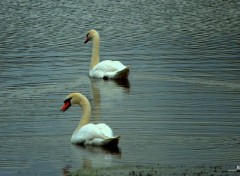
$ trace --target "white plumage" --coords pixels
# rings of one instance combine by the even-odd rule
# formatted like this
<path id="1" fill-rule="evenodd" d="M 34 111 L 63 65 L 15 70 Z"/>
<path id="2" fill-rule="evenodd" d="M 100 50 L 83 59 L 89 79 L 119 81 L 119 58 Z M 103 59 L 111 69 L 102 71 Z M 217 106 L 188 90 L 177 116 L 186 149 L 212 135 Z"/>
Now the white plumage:
<path id="1" fill-rule="evenodd" d="M 94 68 L 90 69 L 89 73 L 90 77 L 97 78 L 102 78 L 107 77 L 105 78 L 115 79 L 118 74 L 119 76 L 119 72 L 127 68 L 126 66 L 125 66 L 120 62 L 119 61 L 105 60 L 96 65 Z"/>
<path id="2" fill-rule="evenodd" d="M 81 94 L 79 93 L 73 93 L 69 94 L 64 102 L 64 105 L 62 106 L 61 111 L 65 111 L 73 104 L 77 104 L 82 107 L 83 113 L 83 115 L 76 130 L 74 131 L 71 138 L 71 142 L 74 144 L 87 145 L 96 145 L 100 146 L 113 145 L 118 145 L 119 140 L 121 136 L 113 136 L 113 133 L 111 128 L 107 125 L 103 123 L 96 124 L 90 123 L 89 122 L 91 114 L 91 107 L 89 102 L 87 98 Z"/>
<path id="3" fill-rule="evenodd" d="M 80 143 L 84 143 L 86 145 L 106 145 L 104 144 L 109 141 L 107 139 L 115 138 L 113 136 L 113 133 L 110 127 L 103 123 L 97 124 L 93 124 L 91 123 L 84 126 L 77 131 L 73 133 L 71 140 L 72 143 L 76 144 Z"/>
<path id="4" fill-rule="evenodd" d="M 122 64 L 121 62 L 117 61 L 107 60 L 100 62 L 99 56 L 100 38 L 98 32 L 95 30 L 90 30 L 87 35 L 87 37 L 84 43 L 86 43 L 91 40 L 93 41 L 93 45 L 91 62 L 90 66 L 89 75 L 90 77 L 95 78 L 114 79 L 124 79 L 128 78 L 129 72 L 129 68 Z"/>

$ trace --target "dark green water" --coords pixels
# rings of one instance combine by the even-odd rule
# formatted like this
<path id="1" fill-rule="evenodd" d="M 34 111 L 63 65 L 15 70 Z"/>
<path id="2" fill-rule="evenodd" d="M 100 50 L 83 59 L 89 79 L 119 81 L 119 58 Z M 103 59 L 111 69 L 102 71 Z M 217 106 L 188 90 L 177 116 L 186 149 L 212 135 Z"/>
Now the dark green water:
<path id="1" fill-rule="evenodd" d="M 0 74 L 1 89 L 0 96 L 0 171 L 1 175 L 61 175 L 64 169 L 74 169 L 90 167 L 105 167 L 130 165 L 173 164 L 202 164 L 209 165 L 221 163 L 233 166 L 239 165 L 240 131 L 239 117 L 240 113 L 240 39 L 240 5 L 239 1 L 189 1 L 185 0 L 177 1 L 170 0 L 148 1 L 141 0 L 132 2 L 128 1 L 112 2 L 101 0 L 94 3 L 87 1 L 20 1 L 2 0 L 0 4 Z M 92 105 L 93 116 L 92 121 L 96 123 L 103 122 L 108 124 L 117 135 L 122 135 L 118 151 L 112 151 L 89 147 L 85 148 L 76 147 L 70 143 L 71 134 L 78 124 L 81 112 L 77 107 L 73 107 L 64 114 L 59 111 L 65 97 L 72 92 L 81 92 L 88 97 Z M 85 36 L 88 30 L 93 28 L 99 31 L 101 39 L 101 60 L 107 59 L 118 60 L 131 67 L 131 71 L 128 83 L 98 80 L 92 80 L 87 76 L 91 54 L 91 44 L 84 45 Z"/>

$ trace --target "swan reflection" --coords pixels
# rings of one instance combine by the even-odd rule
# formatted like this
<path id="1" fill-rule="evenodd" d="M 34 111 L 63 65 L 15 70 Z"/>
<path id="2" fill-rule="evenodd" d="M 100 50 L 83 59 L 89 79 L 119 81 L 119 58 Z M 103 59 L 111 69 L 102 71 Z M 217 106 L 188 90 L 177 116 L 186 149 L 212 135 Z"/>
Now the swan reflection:
<path id="1" fill-rule="evenodd" d="M 63 176 L 67 176 L 71 175 L 71 171 L 74 170 L 85 170 L 98 167 L 108 167 L 112 166 L 115 159 L 120 159 L 121 157 L 121 149 L 117 146 L 101 146 L 81 145 L 72 145 L 73 149 L 72 157 L 76 158 L 81 158 L 81 163 L 78 164 L 82 167 L 78 167 L 78 166 L 73 167 L 70 165 L 66 165 L 62 170 Z"/>
<path id="2" fill-rule="evenodd" d="M 100 119 L 101 115 L 101 107 L 102 103 L 106 103 L 113 100 L 116 102 L 116 100 L 120 100 L 125 97 L 127 96 L 125 95 L 130 93 L 130 83 L 128 79 L 114 80 L 110 79 L 112 80 L 94 79 L 92 78 L 90 79 L 91 83 L 91 91 L 93 96 L 93 100 L 91 100 L 92 108 L 92 115 L 93 119 L 98 120 Z M 105 107 L 104 111 L 105 110 L 110 110 L 106 108 L 108 108 L 112 106 L 112 103 L 111 106 Z"/>
<path id="3" fill-rule="evenodd" d="M 130 83 L 128 79 L 115 79 L 113 80 L 105 80 L 105 82 L 110 81 L 116 82 L 115 83 L 116 85 L 123 88 L 126 88 L 124 89 L 129 91 L 130 87 Z"/>
<path id="4" fill-rule="evenodd" d="M 90 78 L 91 87 L 92 99 L 90 99 L 92 107 L 92 123 L 101 123 L 103 120 L 102 114 L 105 110 L 108 111 L 110 110 L 109 104 L 115 107 L 117 100 L 122 99 L 126 97 L 130 90 L 130 84 L 128 80 L 112 80 L 92 79 Z M 106 147 L 85 145 L 87 146 L 79 145 L 73 145 L 72 158 L 74 158 L 80 162 L 79 164 L 81 167 L 77 169 L 80 169 L 100 167 L 111 167 L 117 160 L 121 159 L 121 149 L 117 146 L 110 146 Z M 109 118 L 112 119 L 110 114 Z M 78 167 L 77 165 L 73 167 Z M 121 143 L 121 139 L 119 142 Z"/>
<path id="5" fill-rule="evenodd" d="M 74 156 L 80 158 L 82 158 L 80 164 L 82 169 L 100 167 L 109 167 L 113 165 L 114 160 L 122 158 L 121 157 L 121 151 L 119 147 L 115 146 L 110 147 L 94 146 L 86 145 L 88 146 L 80 145 L 74 145 Z"/>
<path id="6" fill-rule="evenodd" d="M 114 80 L 110 79 L 106 80 L 100 79 L 95 79 L 91 78 L 91 85 L 92 93 L 94 98 L 94 102 L 99 102 L 101 96 L 105 97 L 106 96 L 110 96 L 112 97 L 118 95 L 124 96 L 122 95 L 130 93 L 130 83 L 128 79 L 124 79 Z"/>
<path id="7" fill-rule="evenodd" d="M 83 150 L 86 150 L 87 152 L 96 153 L 101 153 L 105 155 L 108 154 L 114 155 L 118 157 L 118 158 L 121 157 L 121 151 L 119 147 L 117 146 L 100 146 L 84 145 L 76 145 L 76 148 Z"/>
<path id="8" fill-rule="evenodd" d="M 71 174 L 70 169 L 73 168 L 69 165 L 66 165 L 62 170 L 63 176 L 70 176 Z"/>

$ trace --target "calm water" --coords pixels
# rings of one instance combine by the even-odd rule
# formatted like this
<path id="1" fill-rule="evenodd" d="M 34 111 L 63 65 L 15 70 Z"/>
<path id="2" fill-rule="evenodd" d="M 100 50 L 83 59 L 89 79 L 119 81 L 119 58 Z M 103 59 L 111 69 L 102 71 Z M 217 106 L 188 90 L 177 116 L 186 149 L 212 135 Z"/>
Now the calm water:
<path id="1" fill-rule="evenodd" d="M 94 3 L 87 1 L 28 1 L 2 0 L 0 4 L 1 8 L 0 15 L 0 65 L 1 77 L 0 110 L 1 114 L 0 123 L 0 175 L 62 175 L 64 170 L 91 167 L 102 167 L 132 165 L 167 164 L 213 164 L 217 163 L 228 164 L 234 167 L 240 164 L 240 125 L 239 121 L 240 107 L 240 23 L 240 4 L 238 0 L 228 1 L 192 1 L 186 0 L 174 1 L 170 0 L 152 1 L 137 0 L 133 2 L 127 1 L 120 2 L 101 0 Z M 59 111 L 64 99 L 71 92 L 81 92 L 89 98 L 93 108 L 92 122 L 104 122 L 111 126 L 115 133 L 122 136 L 118 150 L 111 151 L 100 148 L 83 148 L 74 146 L 70 142 L 71 135 L 78 123 L 81 113 L 78 107 L 73 107 L 64 114 Z M 87 76 L 91 53 L 91 44 L 83 44 L 87 31 L 94 28 L 99 31 L 101 39 L 101 59 L 119 60 L 131 67 L 129 82 L 120 82 L 97 80 L 92 80 Z"/>

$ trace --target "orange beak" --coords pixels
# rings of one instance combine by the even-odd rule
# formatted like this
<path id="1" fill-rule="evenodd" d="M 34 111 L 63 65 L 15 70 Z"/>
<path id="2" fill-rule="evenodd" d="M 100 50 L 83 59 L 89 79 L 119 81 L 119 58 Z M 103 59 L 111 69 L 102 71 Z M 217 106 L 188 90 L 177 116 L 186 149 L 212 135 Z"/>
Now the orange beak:
<path id="1" fill-rule="evenodd" d="M 68 101 L 65 102 L 65 103 L 60 110 L 60 111 L 65 112 L 71 105 L 72 104 Z"/>

